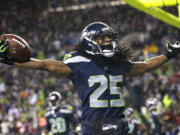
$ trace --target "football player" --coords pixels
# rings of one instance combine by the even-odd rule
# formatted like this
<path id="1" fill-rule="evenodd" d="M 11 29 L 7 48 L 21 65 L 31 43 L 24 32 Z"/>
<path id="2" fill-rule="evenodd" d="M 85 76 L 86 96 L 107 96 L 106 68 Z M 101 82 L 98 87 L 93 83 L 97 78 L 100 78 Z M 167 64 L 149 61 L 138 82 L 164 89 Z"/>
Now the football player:
<path id="1" fill-rule="evenodd" d="M 60 106 L 61 98 L 62 98 L 60 93 L 56 91 L 52 91 L 48 96 L 48 100 L 49 108 L 47 110 L 46 116 L 46 120 L 47 124 L 46 125 L 46 129 L 43 130 L 42 134 L 47 135 L 48 132 L 52 133 L 54 135 L 70 135 L 70 133 L 74 133 L 74 132 L 77 122 L 76 118 L 74 116 L 70 110 L 65 109 L 61 109 Z"/>
<path id="2" fill-rule="evenodd" d="M 158 100 L 155 98 L 148 98 L 146 101 L 145 105 L 146 105 L 148 111 L 149 119 L 148 118 L 150 125 L 150 127 L 152 131 L 152 134 L 158 135 L 165 134 L 163 133 L 162 132 L 162 127 L 161 120 L 162 122 L 162 117 L 161 115 L 157 113 L 157 104 Z"/>
<path id="3" fill-rule="evenodd" d="M 134 109 L 130 107 L 125 110 L 125 111 L 127 122 L 128 120 L 129 132 L 128 131 L 129 135 L 138 135 L 139 133 L 137 132 L 141 131 L 141 134 L 145 129 L 146 131 L 146 127 L 139 121 L 134 117 Z"/>
<path id="4" fill-rule="evenodd" d="M 1 40 L 0 44 L 0 48 L 2 48 L 2 51 L 0 50 L 1 63 L 3 63 L 29 69 L 44 70 L 60 75 L 68 76 L 73 82 L 75 88 L 78 92 L 79 96 L 82 101 L 82 114 L 83 124 L 82 129 L 83 135 L 103 135 L 107 134 L 116 135 L 126 135 L 128 131 L 128 127 L 124 114 L 124 101 L 122 95 L 122 83 L 125 76 L 131 77 L 145 73 L 159 67 L 175 56 L 180 52 L 180 45 L 178 41 L 174 44 L 167 43 L 167 51 L 165 54 L 138 62 L 132 62 L 133 52 L 131 48 L 124 43 L 119 42 L 117 34 L 111 27 L 106 24 L 102 22 L 95 22 L 86 26 L 82 32 L 80 40 L 77 44 L 75 48 L 76 51 L 68 54 L 64 56 L 64 61 L 50 60 L 51 59 L 40 60 L 32 58 L 27 62 L 21 63 L 15 62 L 11 59 L 7 57 L 8 45 L 5 40 Z"/>

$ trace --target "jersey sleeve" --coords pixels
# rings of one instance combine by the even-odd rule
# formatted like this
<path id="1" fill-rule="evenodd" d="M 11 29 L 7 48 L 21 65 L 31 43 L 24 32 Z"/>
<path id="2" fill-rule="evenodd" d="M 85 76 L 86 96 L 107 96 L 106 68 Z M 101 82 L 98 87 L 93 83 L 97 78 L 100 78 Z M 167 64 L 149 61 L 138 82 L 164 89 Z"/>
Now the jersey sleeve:
<path id="1" fill-rule="evenodd" d="M 49 116 L 51 112 L 50 113 L 50 109 L 49 107 L 46 111 L 45 118 L 46 120 L 46 124 L 45 129 L 49 131 L 50 131 L 51 127 L 49 120 Z"/>
<path id="2" fill-rule="evenodd" d="M 121 61 L 119 64 L 120 70 L 121 70 L 123 75 L 127 74 L 131 69 L 133 64 L 131 61 Z"/>
<path id="3" fill-rule="evenodd" d="M 74 76 L 75 77 L 79 70 L 77 60 L 78 62 L 78 56 L 77 58 L 76 54 L 72 53 L 67 54 L 65 55 L 63 60 L 64 64 L 65 64 L 71 68 L 72 72 L 72 74 L 70 76 L 71 80 Z"/>
<path id="4" fill-rule="evenodd" d="M 69 113 L 71 114 L 68 114 L 69 119 L 72 124 L 75 125 L 79 122 L 77 120 L 74 116 L 73 113 Z"/>
<path id="5" fill-rule="evenodd" d="M 47 122 L 45 127 L 47 131 L 50 131 L 51 127 L 48 119 L 46 116 L 46 120 Z"/>
<path id="6" fill-rule="evenodd" d="M 63 60 L 64 64 L 65 64 L 71 68 L 72 72 L 71 76 L 70 74 L 70 79 L 75 80 L 73 79 L 78 79 L 79 72 L 80 72 L 84 64 L 90 61 L 90 59 L 88 59 L 78 54 L 80 53 L 77 52 L 73 52 L 65 55 Z"/>
<path id="7" fill-rule="evenodd" d="M 131 70 L 133 63 L 130 61 L 125 61 L 125 65 L 126 69 L 125 73 L 127 73 Z"/>
<path id="8" fill-rule="evenodd" d="M 67 118 L 70 122 L 71 124 L 76 125 L 78 121 L 77 120 L 72 112 L 72 111 L 65 109 L 61 109 L 60 112 L 65 114 Z"/>

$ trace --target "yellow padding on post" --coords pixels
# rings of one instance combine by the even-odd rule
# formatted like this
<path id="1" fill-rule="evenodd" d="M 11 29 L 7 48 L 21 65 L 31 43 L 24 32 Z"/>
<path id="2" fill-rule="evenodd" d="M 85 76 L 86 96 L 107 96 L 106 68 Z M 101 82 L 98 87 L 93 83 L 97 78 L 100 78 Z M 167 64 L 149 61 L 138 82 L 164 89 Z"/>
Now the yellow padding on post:
<path id="1" fill-rule="evenodd" d="M 180 0 L 141 0 L 142 4 L 143 2 L 145 6 L 148 7 L 163 7 L 176 6 L 180 4 Z"/>

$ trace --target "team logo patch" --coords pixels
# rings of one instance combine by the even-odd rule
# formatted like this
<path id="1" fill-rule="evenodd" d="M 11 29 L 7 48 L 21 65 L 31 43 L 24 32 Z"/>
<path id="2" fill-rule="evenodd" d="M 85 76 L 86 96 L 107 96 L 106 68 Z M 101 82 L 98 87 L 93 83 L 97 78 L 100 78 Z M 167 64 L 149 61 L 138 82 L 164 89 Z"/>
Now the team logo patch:
<path id="1" fill-rule="evenodd" d="M 67 60 L 65 59 L 72 57 L 72 54 L 66 54 L 63 59 L 63 60 Z"/>

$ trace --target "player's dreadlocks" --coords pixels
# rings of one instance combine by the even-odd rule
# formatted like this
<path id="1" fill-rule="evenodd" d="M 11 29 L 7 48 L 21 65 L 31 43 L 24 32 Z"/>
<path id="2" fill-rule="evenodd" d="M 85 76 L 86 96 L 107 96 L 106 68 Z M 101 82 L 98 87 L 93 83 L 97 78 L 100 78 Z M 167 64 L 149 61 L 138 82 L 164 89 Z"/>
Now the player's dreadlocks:
<path id="1" fill-rule="evenodd" d="M 129 46 L 128 46 L 126 42 L 119 42 L 118 44 L 117 51 L 113 57 L 109 58 L 103 57 L 105 56 L 97 55 L 91 55 L 86 53 L 84 49 L 83 50 L 80 42 L 76 43 L 76 44 L 74 49 L 80 53 L 82 55 L 86 57 L 100 62 L 102 58 L 103 59 L 107 59 L 109 61 L 120 61 L 118 60 L 130 61 L 132 60 L 134 56 L 134 52 L 132 48 Z"/>
<path id="2" fill-rule="evenodd" d="M 118 45 L 117 50 L 118 50 L 116 54 L 115 53 L 114 58 L 119 60 L 119 59 L 123 60 L 132 61 L 132 60 L 134 56 L 134 52 L 132 48 L 125 42 L 119 42 Z"/>

